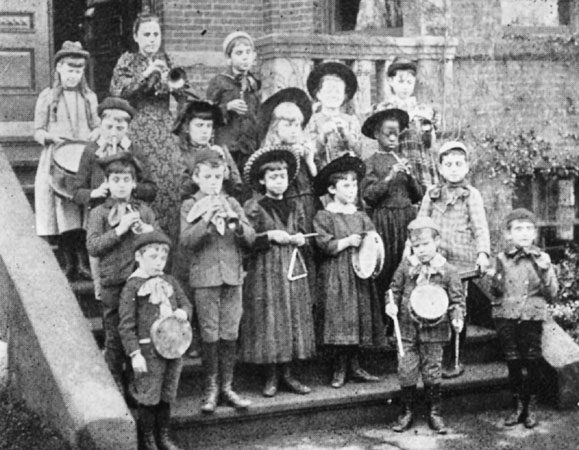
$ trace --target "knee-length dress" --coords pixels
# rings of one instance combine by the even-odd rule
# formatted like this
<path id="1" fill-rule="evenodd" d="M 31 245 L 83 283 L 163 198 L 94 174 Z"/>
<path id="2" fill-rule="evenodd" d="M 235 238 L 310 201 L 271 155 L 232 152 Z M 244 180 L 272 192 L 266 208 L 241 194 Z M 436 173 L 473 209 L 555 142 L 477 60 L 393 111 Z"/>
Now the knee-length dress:
<path id="1" fill-rule="evenodd" d="M 384 243 L 385 251 L 385 261 L 383 269 L 376 279 L 378 294 L 382 300 L 394 273 L 402 259 L 407 235 L 407 226 L 416 216 L 416 210 L 414 206 L 422 199 L 423 189 L 414 175 L 399 172 L 386 182 L 385 180 L 398 160 L 392 153 L 379 151 L 371 156 L 366 162 L 367 171 L 362 186 L 363 197 L 371 211 L 372 220 Z"/>
<path id="2" fill-rule="evenodd" d="M 353 234 L 359 234 L 376 229 L 367 214 L 360 211 L 351 214 L 332 212 L 325 210 L 318 212 L 314 220 L 314 229 L 317 234 L 316 245 L 322 253 L 318 277 L 318 281 L 321 307 L 321 337 L 324 344 L 335 345 L 384 346 L 385 342 L 384 325 L 376 289 L 372 279 L 361 279 L 355 274 L 351 261 L 354 248 L 350 247 L 338 253 L 337 249 L 338 241 Z"/>
<path id="3" fill-rule="evenodd" d="M 149 169 L 158 189 L 157 195 L 151 206 L 156 215 L 159 225 L 175 243 L 178 241 L 180 213 L 180 177 L 185 168 L 183 163 L 177 138 L 171 132 L 173 121 L 169 108 L 170 102 L 170 94 L 166 84 L 161 84 L 156 87 L 149 86 L 147 80 L 141 75 L 149 65 L 149 60 L 143 54 L 126 52 L 119 59 L 113 72 L 110 89 L 111 95 L 122 97 L 131 102 L 137 113 L 131 122 L 128 135 L 140 151 L 139 157 Z M 165 55 L 161 53 L 154 57 L 164 59 L 170 68 L 170 63 Z"/>
<path id="4" fill-rule="evenodd" d="M 77 91 L 68 91 L 59 97 L 55 115 L 51 110 L 54 88 L 47 88 L 40 94 L 36 104 L 34 120 L 35 136 L 39 136 L 46 132 L 67 139 L 88 141 L 89 134 L 98 124 L 97 119 L 97 96 L 90 90 L 84 95 Z M 52 236 L 83 227 L 82 208 L 69 199 L 56 196 L 50 184 L 51 175 L 52 157 L 55 144 L 43 146 L 39 159 L 35 181 L 35 212 L 37 235 L 42 236 Z"/>
<path id="5" fill-rule="evenodd" d="M 240 328 L 240 347 L 239 356 L 241 361 L 260 364 L 288 362 L 297 359 L 306 359 L 314 355 L 315 347 L 312 306 L 307 277 L 292 281 L 287 278 L 292 253 L 295 247 L 290 245 L 278 245 L 268 241 L 266 232 L 270 230 L 283 230 L 293 234 L 304 231 L 304 214 L 298 204 L 290 200 L 275 200 L 268 197 L 248 200 L 243 208 L 256 233 L 256 241 L 248 262 L 243 294 L 243 315 Z"/>

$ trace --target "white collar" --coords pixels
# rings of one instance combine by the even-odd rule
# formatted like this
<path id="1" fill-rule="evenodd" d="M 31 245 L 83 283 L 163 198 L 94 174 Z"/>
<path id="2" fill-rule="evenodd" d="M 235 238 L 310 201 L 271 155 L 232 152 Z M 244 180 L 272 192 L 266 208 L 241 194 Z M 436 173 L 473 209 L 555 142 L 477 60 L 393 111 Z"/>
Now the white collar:
<path id="1" fill-rule="evenodd" d="M 326 210 L 333 213 L 352 214 L 356 213 L 357 212 L 357 208 L 355 204 L 343 204 L 333 201 L 332 200 L 325 208 Z"/>

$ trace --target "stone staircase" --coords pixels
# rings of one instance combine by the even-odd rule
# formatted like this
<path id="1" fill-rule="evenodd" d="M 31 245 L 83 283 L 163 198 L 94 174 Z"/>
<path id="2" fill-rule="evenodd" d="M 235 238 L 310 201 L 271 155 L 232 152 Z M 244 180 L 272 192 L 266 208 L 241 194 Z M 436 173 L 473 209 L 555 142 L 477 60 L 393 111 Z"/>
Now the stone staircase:
<path id="1" fill-rule="evenodd" d="M 198 442 L 218 442 L 229 439 L 246 439 L 272 433 L 284 434 L 295 430 L 352 426 L 371 423 L 386 423 L 396 418 L 399 390 L 396 374 L 396 352 L 394 345 L 385 351 L 363 353 L 361 360 L 365 367 L 383 379 L 378 383 L 367 384 L 349 383 L 343 388 L 336 390 L 328 386 L 331 373 L 331 362 L 322 354 L 314 361 L 300 363 L 296 372 L 301 380 L 312 386 L 313 392 L 305 397 L 281 392 L 273 400 L 261 397 L 262 375 L 258 367 L 240 364 L 236 370 L 236 389 L 254 402 L 246 413 L 239 413 L 230 408 L 219 407 L 214 415 L 202 415 L 199 410 L 203 382 L 200 358 L 185 358 L 185 365 L 180 385 L 179 396 L 173 415 L 177 438 L 184 448 L 199 448 Z M 470 292 L 469 315 L 478 319 L 469 326 L 465 352 L 462 359 L 466 366 L 466 373 L 459 379 L 444 381 L 445 404 L 456 413 L 456 408 L 464 411 L 479 407 L 490 408 L 502 408 L 508 405 L 509 397 L 506 391 L 507 373 L 492 325 L 488 303 L 484 289 L 474 285 Z M 7 155 L 29 200 L 33 203 L 34 190 L 33 185 L 40 146 L 29 139 L 17 138 L 5 138 L 0 141 L 0 147 Z M 97 343 L 102 346 L 103 334 L 99 304 L 94 300 L 92 283 L 88 280 L 70 283 Z"/>

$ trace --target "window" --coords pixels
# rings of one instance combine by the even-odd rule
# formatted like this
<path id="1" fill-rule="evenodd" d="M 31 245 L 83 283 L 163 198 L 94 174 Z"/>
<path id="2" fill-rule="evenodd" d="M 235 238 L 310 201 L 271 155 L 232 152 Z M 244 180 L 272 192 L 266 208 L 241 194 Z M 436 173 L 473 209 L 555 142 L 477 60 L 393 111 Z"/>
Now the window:
<path id="1" fill-rule="evenodd" d="M 394 35 L 402 35 L 403 18 L 402 9 L 402 0 L 322 0 L 322 32 L 328 34 L 351 32 L 367 32 Z"/>
<path id="2" fill-rule="evenodd" d="M 516 28 L 523 27 L 546 28 L 568 27 L 570 24 L 570 13 L 572 0 L 501 0 L 502 25 Z"/>
<path id="3" fill-rule="evenodd" d="M 519 178 L 515 186 L 513 202 L 513 208 L 524 207 L 534 212 L 538 218 L 539 238 L 539 245 L 552 253 L 557 254 L 562 251 L 565 245 L 571 241 L 579 243 L 579 204 L 575 200 L 579 192 L 579 179 L 573 176 L 561 178 L 547 177 L 537 174 L 534 178 L 530 177 Z"/>

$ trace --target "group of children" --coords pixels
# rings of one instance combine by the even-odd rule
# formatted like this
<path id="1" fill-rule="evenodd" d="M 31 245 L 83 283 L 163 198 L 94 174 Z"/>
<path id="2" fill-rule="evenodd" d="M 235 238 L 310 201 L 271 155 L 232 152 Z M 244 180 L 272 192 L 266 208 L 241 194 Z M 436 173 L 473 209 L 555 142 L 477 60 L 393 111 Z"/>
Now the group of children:
<path id="1" fill-rule="evenodd" d="M 440 434 L 446 432 L 440 408 L 443 349 L 452 332 L 464 336 L 466 317 L 465 287 L 458 272 L 477 268 L 486 273 L 491 255 L 489 234 L 481 194 L 467 182 L 469 151 L 461 142 L 448 142 L 433 153 L 435 114 L 410 99 L 416 75 L 416 64 L 403 58 L 393 61 L 388 73 L 393 99 L 360 124 L 355 116 L 344 113 L 343 106 L 357 92 L 356 76 L 346 65 L 330 62 L 317 65 L 307 79 L 307 89 L 320 106 L 314 114 L 308 94 L 297 88 L 283 89 L 261 104 L 258 79 L 249 71 L 256 57 L 252 38 L 243 31 L 228 35 L 223 45 L 230 67 L 211 81 L 206 100 L 194 100 L 182 106 L 172 131 L 180 137 L 185 171 L 182 177 L 179 242 L 173 242 L 158 228 L 157 219 L 147 203 L 155 199 L 156 183 L 126 134 L 135 111 L 125 99 L 107 98 L 99 106 L 83 82 L 82 73 L 88 54 L 76 43 L 66 43 L 57 55 L 56 86 L 42 93 L 37 106 L 37 140 L 44 145 L 37 181 L 37 193 L 47 191 L 51 152 L 61 139 L 95 139 L 85 147 L 69 198 L 50 197 L 58 225 L 63 212 L 75 205 L 84 208 L 87 246 L 98 299 L 102 300 L 105 335 L 105 359 L 117 384 L 124 390 L 126 373 L 131 373 L 130 392 L 139 404 L 139 422 L 144 449 L 175 449 L 167 434 L 171 403 L 175 398 L 182 360 L 161 358 L 151 342 L 150 326 L 157 317 L 174 314 L 181 321 L 195 320 L 200 334 L 206 386 L 201 411 L 213 414 L 220 400 L 240 410 L 251 404 L 232 388 L 235 359 L 263 367 L 263 396 L 274 397 L 280 386 L 303 396 L 312 389 L 294 377 L 293 362 L 312 358 L 322 348 L 330 351 L 334 362 L 330 385 L 340 389 L 349 378 L 370 383 L 380 380 L 360 366 L 359 352 L 362 347 L 379 348 L 386 346 L 387 316 L 400 322 L 402 347 L 398 365 L 403 411 L 393 429 L 402 432 L 412 425 L 417 384 L 421 373 L 429 405 L 429 425 Z M 534 427 L 541 325 L 545 318 L 545 301 L 556 295 L 557 281 L 547 255 L 533 246 L 537 223 L 531 212 L 515 210 L 505 219 L 511 246 L 496 259 L 493 287 L 498 299 L 493 306 L 499 338 L 505 350 L 517 408 L 505 423 Z M 369 231 L 377 231 L 384 243 L 385 263 L 376 280 L 357 276 L 350 261 Z M 410 304 L 412 293 L 423 284 L 440 288 L 448 298 L 448 311 L 434 324 L 417 321 Z M 71 227 L 46 229 L 40 226 L 41 195 L 36 194 L 39 235 L 58 235 Z M 376 142 L 377 151 L 363 162 L 361 134 Z M 163 273 L 169 258 L 174 277 Z"/>

